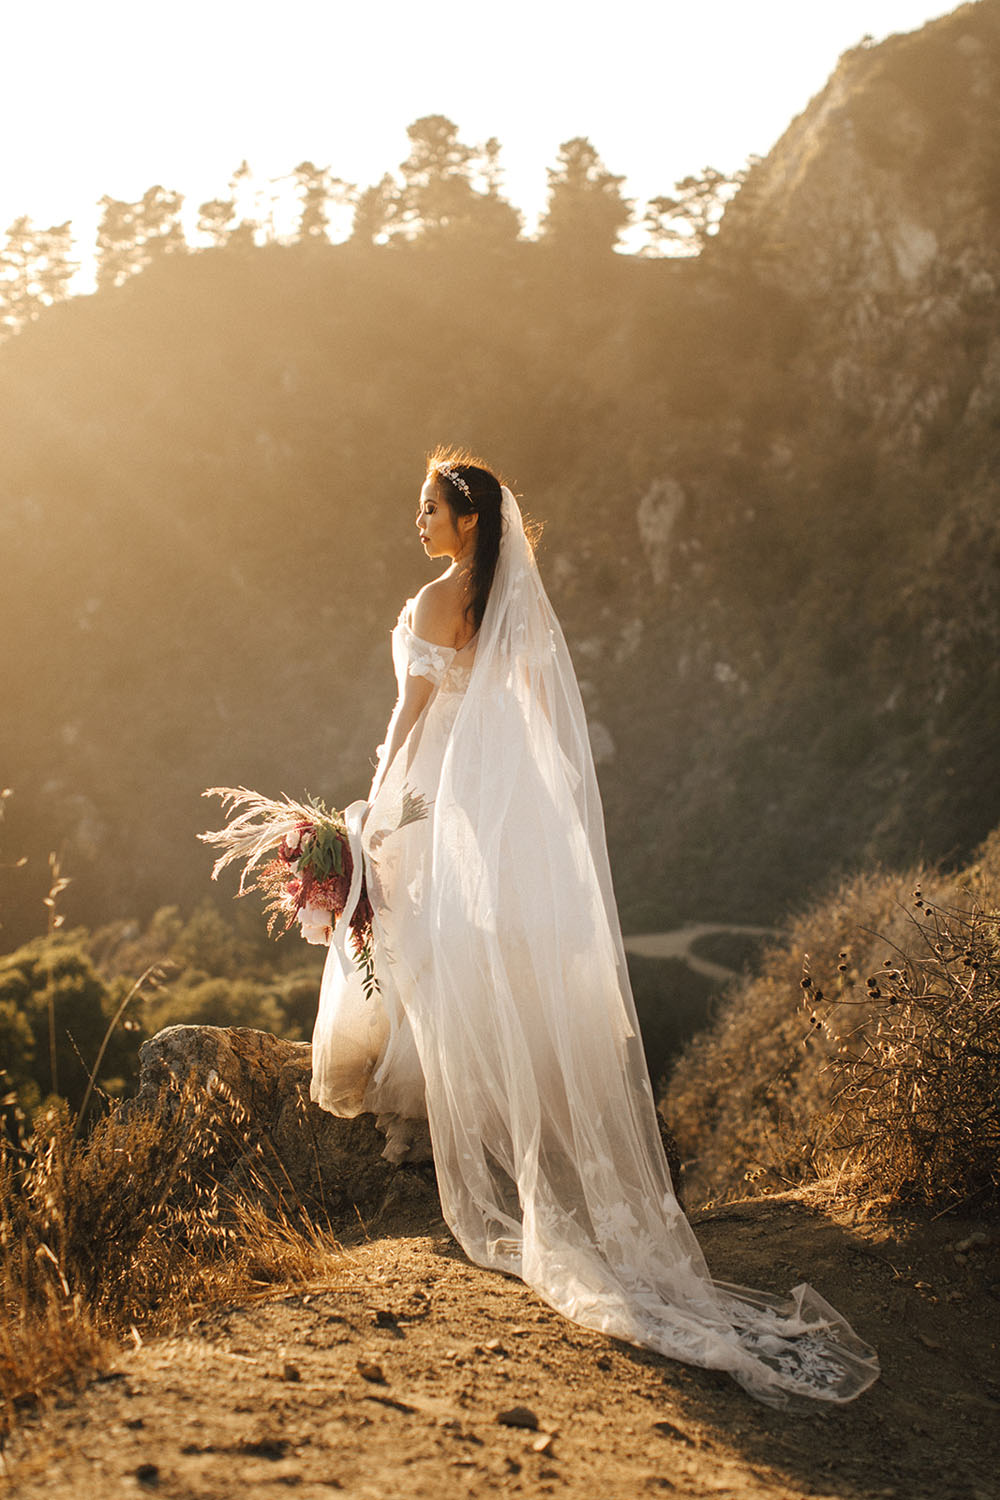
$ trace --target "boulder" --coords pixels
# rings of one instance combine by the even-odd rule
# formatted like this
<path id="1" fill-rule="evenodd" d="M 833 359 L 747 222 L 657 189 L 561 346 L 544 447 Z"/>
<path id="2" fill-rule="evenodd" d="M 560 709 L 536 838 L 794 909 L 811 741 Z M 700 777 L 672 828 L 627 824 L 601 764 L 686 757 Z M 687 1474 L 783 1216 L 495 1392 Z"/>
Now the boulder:
<path id="1" fill-rule="evenodd" d="M 207 1127 L 191 1133 L 201 1178 L 218 1182 L 221 1207 L 234 1194 L 290 1216 L 303 1213 L 326 1220 L 337 1230 L 386 1224 L 388 1219 L 418 1219 L 424 1227 L 440 1217 L 426 1122 L 362 1114 L 350 1120 L 334 1116 L 310 1101 L 311 1046 L 250 1028 L 176 1025 L 158 1032 L 141 1047 L 138 1093 L 118 1107 L 124 1120 L 166 1107 L 180 1108 L 184 1087 L 205 1099 Z"/>

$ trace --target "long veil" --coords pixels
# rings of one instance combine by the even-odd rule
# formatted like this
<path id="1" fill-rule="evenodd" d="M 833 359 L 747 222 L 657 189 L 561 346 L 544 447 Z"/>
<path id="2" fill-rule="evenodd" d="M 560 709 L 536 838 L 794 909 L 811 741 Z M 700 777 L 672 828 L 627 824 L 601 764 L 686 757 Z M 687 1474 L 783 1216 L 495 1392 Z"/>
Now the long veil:
<path id="1" fill-rule="evenodd" d="M 419 727 L 391 769 L 372 807 L 369 827 L 392 821 L 390 804 L 413 779 L 433 798 L 420 865 L 401 866 L 380 918 L 377 939 L 402 1001 L 422 1068 L 443 1215 L 472 1260 L 519 1275 L 553 1307 L 581 1324 L 696 1365 L 727 1370 L 755 1396 L 777 1404 L 793 1393 L 834 1401 L 850 1400 L 878 1377 L 878 1361 L 843 1318 L 806 1285 L 781 1298 L 713 1281 L 694 1234 L 673 1196 L 630 989 L 612 885 L 600 800 L 581 696 L 565 640 L 540 579 L 516 501 L 504 488 L 500 555 L 468 683 L 436 751 L 421 745 Z M 380 854 L 371 850 L 376 891 Z"/>

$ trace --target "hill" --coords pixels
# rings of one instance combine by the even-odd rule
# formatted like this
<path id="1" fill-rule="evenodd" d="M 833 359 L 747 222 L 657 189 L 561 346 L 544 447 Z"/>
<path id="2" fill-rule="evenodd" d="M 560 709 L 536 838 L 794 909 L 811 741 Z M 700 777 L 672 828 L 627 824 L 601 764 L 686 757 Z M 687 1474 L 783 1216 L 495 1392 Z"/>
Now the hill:
<path id="1" fill-rule="evenodd" d="M 3 862 L 29 854 L 28 870 L 4 874 L 5 937 L 36 929 L 49 849 L 64 846 L 69 916 L 90 923 L 201 895 L 209 863 L 192 836 L 212 818 L 201 787 L 229 782 L 347 801 L 364 791 L 393 695 L 387 634 L 400 602 L 427 577 L 410 525 L 425 449 L 442 439 L 467 443 L 495 459 L 547 527 L 541 563 L 579 668 L 598 755 L 624 924 L 657 929 L 684 917 L 771 922 L 808 887 L 871 859 L 961 858 L 1000 820 L 994 727 L 1000 707 L 1000 578 L 995 521 L 1000 467 L 1000 3 L 981 0 L 913 34 L 855 50 L 749 179 L 699 260 L 575 259 L 530 242 L 493 252 L 458 238 L 384 246 L 310 244 L 176 254 L 119 287 L 57 306 L 0 349 L 0 533 L 4 542 L 2 779 L 11 788 Z"/>

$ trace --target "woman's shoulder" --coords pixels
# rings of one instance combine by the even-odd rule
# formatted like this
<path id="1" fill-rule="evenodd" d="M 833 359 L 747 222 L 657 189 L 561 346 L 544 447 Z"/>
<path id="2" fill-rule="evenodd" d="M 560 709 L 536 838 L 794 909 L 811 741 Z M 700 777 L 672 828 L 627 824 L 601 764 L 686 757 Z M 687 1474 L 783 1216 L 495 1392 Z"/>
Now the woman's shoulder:
<path id="1" fill-rule="evenodd" d="M 408 625 L 411 631 L 423 640 L 442 647 L 455 648 L 458 638 L 466 632 L 466 618 L 463 607 L 463 594 L 461 585 L 451 578 L 440 578 L 427 583 L 408 604 Z"/>

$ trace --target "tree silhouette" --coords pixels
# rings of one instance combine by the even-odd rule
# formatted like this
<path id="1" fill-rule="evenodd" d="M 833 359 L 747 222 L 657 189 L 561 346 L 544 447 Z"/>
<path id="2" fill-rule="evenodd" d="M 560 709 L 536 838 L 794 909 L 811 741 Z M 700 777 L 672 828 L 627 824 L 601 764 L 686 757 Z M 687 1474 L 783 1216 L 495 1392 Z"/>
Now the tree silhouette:
<path id="1" fill-rule="evenodd" d="M 131 203 L 105 196 L 99 201 L 103 211 L 97 234 L 98 262 L 97 280 L 99 288 L 119 285 L 165 255 L 186 249 L 179 216 L 183 202 L 182 195 L 157 185 L 148 189 L 139 202 Z"/>
<path id="2" fill-rule="evenodd" d="M 458 140 L 457 125 L 442 115 L 421 117 L 407 128 L 411 154 L 399 165 L 403 181 L 399 219 L 403 223 L 433 234 L 448 224 L 467 217 L 472 190 L 468 167 L 475 152 Z"/>
<path id="3" fill-rule="evenodd" d="M 328 236 L 328 207 L 334 187 L 347 188 L 341 179 L 333 177 L 329 168 L 318 168 L 308 159 L 295 167 L 292 175 L 299 193 L 302 206 L 298 229 L 298 238 L 303 241 L 312 240 L 326 240 Z"/>
<path id="4" fill-rule="evenodd" d="M 2 321 L 11 329 L 16 329 L 35 318 L 44 307 L 64 299 L 68 294 L 68 286 L 78 266 L 71 260 L 72 234 L 70 221 L 44 229 L 36 228 L 28 216 L 20 216 L 9 228 L 4 249 L 0 254 L 0 299 L 3 305 Z"/>
<path id="5" fill-rule="evenodd" d="M 632 205 L 620 192 L 624 177 L 609 173 L 592 143 L 586 137 L 575 137 L 560 145 L 556 167 L 547 169 L 549 188 L 548 206 L 540 225 L 542 239 L 567 254 L 576 257 L 607 253 L 616 247 L 621 233 L 630 221 Z"/>
<path id="6" fill-rule="evenodd" d="M 137 223 L 144 264 L 148 265 L 167 254 L 186 250 L 186 245 L 180 220 L 180 215 L 184 200 L 182 195 L 157 185 L 146 190 L 139 208 Z"/>
<path id="7" fill-rule="evenodd" d="M 198 231 L 210 240 L 213 247 L 220 247 L 226 244 L 231 235 L 236 213 L 236 204 L 233 198 L 217 198 L 206 201 L 199 206 Z"/>
<path id="8" fill-rule="evenodd" d="M 227 243 L 244 248 L 252 247 L 256 243 L 257 235 L 261 227 L 259 220 L 260 202 L 253 171 L 245 158 L 235 170 L 229 182 L 230 193 L 235 206 L 234 215 L 236 221 L 228 237 Z"/>
<path id="9" fill-rule="evenodd" d="M 484 244 L 508 244 L 517 238 L 521 222 L 519 213 L 499 194 L 499 143 L 494 137 L 481 148 L 469 146 L 458 139 L 458 126 L 442 115 L 421 117 L 407 128 L 412 150 L 400 167 L 402 179 L 394 219 L 400 233 L 434 240 L 446 235 L 474 236 Z M 473 177 L 481 176 L 486 190 L 478 191 Z"/>
<path id="10" fill-rule="evenodd" d="M 658 250 L 672 245 L 679 254 L 694 255 L 701 253 L 717 231 L 727 203 L 737 188 L 745 181 L 747 174 L 743 169 L 730 175 L 706 165 L 699 176 L 690 175 L 675 183 L 677 197 L 661 196 L 649 201 L 643 222 L 653 247 Z"/>
<path id="11" fill-rule="evenodd" d="M 387 238 L 391 230 L 400 206 L 398 186 L 391 174 L 384 174 L 379 182 L 364 189 L 356 197 L 351 239 L 362 244 L 373 245 Z"/>
<path id="12" fill-rule="evenodd" d="M 501 146 L 497 137 L 491 137 L 477 153 L 476 162 L 479 174 L 485 186 L 485 191 L 477 195 L 474 228 L 484 241 L 500 246 L 511 243 L 519 237 L 523 224 L 522 214 L 499 192 L 503 174 L 499 162 Z"/>

